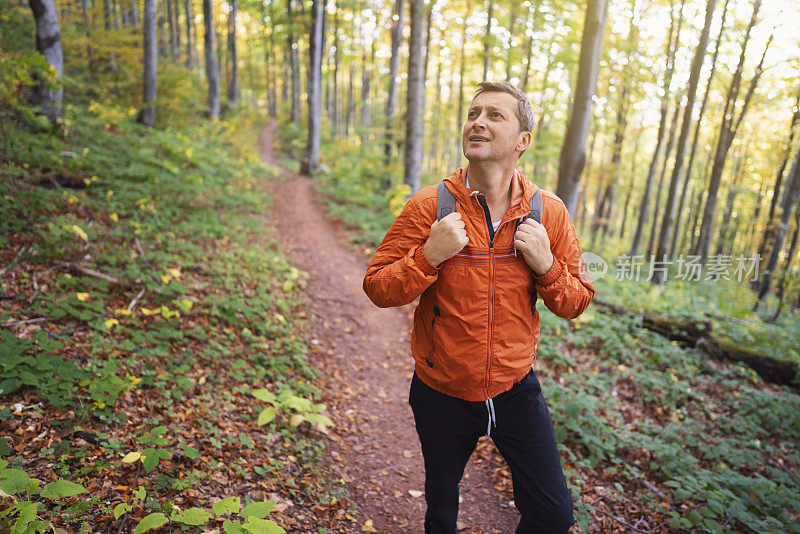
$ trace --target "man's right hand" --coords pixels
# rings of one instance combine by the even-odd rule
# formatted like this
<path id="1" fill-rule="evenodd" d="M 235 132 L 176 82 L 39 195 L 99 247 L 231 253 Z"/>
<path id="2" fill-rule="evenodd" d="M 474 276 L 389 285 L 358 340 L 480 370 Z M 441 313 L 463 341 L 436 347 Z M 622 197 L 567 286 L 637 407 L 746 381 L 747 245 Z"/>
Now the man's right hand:
<path id="1" fill-rule="evenodd" d="M 434 222 L 431 228 L 429 237 L 423 247 L 424 254 L 428 260 L 433 266 L 437 266 L 441 263 L 455 255 L 467 245 L 469 241 L 465 229 L 465 224 L 461 217 L 460 213 L 454 211 L 441 219 Z"/>

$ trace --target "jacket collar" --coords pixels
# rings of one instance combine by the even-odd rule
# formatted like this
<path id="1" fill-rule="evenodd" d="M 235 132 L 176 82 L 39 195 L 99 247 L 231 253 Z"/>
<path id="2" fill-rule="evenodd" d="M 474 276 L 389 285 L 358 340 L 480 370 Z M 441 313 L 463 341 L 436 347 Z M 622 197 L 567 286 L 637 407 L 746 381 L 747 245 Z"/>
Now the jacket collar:
<path id="1" fill-rule="evenodd" d="M 510 206 L 503 219 L 515 219 L 527 215 L 530 211 L 530 201 L 538 188 L 535 184 L 531 183 L 522 171 L 515 169 L 511 184 L 512 189 Z M 452 175 L 444 179 L 447 187 L 461 205 L 471 212 L 483 215 L 483 211 L 476 197 L 477 191 L 466 188 L 466 167 L 459 167 Z"/>

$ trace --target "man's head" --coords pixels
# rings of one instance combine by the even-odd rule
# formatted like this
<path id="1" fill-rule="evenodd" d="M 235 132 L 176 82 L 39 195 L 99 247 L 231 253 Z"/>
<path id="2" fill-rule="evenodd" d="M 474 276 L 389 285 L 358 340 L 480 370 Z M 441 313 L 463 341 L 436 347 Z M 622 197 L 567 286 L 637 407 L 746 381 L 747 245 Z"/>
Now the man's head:
<path id="1" fill-rule="evenodd" d="M 468 111 L 462 134 L 462 148 L 465 156 L 469 161 L 498 160 L 510 158 L 515 162 L 530 144 L 534 120 L 531 104 L 524 92 L 507 82 L 485 82 L 480 82 Z"/>

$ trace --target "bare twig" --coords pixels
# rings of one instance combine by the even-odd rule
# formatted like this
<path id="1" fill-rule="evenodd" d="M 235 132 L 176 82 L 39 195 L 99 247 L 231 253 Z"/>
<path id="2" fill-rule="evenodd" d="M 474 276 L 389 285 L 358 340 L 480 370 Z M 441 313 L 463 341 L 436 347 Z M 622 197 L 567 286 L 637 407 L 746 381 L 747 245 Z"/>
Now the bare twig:
<path id="1" fill-rule="evenodd" d="M 30 319 L 26 320 L 14 321 L 2 324 L 3 327 L 16 325 L 23 324 L 27 324 L 31 323 L 45 321 L 49 319 L 44 317 L 40 317 L 38 318 Z"/>
<path id="2" fill-rule="evenodd" d="M 22 253 L 28 250 L 29 247 L 22 247 L 17 253 L 13 259 L 11 260 L 7 266 L 0 269 L 0 276 L 4 275 L 4 274 L 14 266 L 17 260 Z"/>
<path id="3" fill-rule="evenodd" d="M 145 293 L 145 289 L 143 288 L 130 303 L 127 308 L 128 311 L 133 311 L 133 310 L 136 306 L 139 300 L 143 295 Z"/>
<path id="4" fill-rule="evenodd" d="M 144 252 L 140 242 L 136 236 L 134 240 L 137 251 L 141 257 L 143 262 L 150 268 L 152 272 L 155 272 L 154 266 L 152 264 L 147 258 Z"/>
<path id="5" fill-rule="evenodd" d="M 83 274 L 97 278 L 106 280 L 112 283 L 119 283 L 119 279 L 109 275 L 89 268 L 83 267 L 78 264 L 70 262 L 66 262 L 58 260 L 57 263 L 63 267 L 77 271 Z"/>

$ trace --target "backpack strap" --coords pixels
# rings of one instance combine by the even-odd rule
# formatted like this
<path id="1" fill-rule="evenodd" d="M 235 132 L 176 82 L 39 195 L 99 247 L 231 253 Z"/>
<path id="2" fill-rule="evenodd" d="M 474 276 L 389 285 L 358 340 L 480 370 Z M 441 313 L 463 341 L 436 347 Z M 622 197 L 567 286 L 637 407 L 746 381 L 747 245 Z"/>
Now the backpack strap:
<path id="1" fill-rule="evenodd" d="M 444 217 L 455 211 L 456 199 L 446 186 L 444 180 L 438 184 L 437 191 L 437 220 L 440 220 Z"/>
<path id="2" fill-rule="evenodd" d="M 543 202 L 542 197 L 541 188 L 537 188 L 537 190 L 533 197 L 531 198 L 530 203 L 531 209 L 529 213 L 523 217 L 517 222 L 517 226 L 528 217 L 533 218 L 537 222 L 541 224 L 542 219 L 543 207 Z"/>

